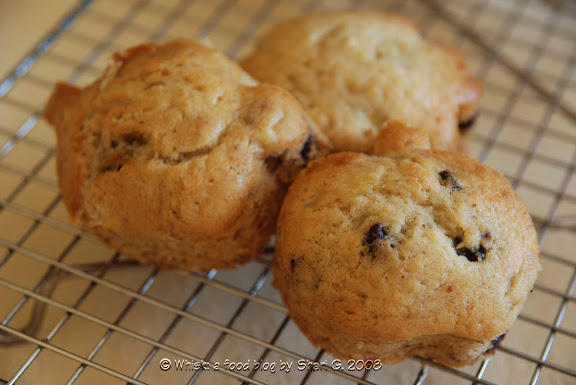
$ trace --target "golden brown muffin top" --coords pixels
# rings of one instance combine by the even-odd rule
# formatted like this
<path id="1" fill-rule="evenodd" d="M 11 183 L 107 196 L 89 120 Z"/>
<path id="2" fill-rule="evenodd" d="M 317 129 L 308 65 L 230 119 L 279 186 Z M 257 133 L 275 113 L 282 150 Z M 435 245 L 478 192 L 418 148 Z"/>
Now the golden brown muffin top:
<path id="1" fill-rule="evenodd" d="M 280 85 L 295 95 L 311 112 L 312 116 L 333 142 L 335 151 L 350 151 L 369 152 L 381 126 L 387 119 L 398 119 L 430 132 L 432 148 L 456 150 L 458 142 L 458 120 L 465 121 L 474 116 L 483 88 L 479 81 L 471 76 L 461 52 L 449 45 L 429 42 L 422 37 L 415 22 L 401 15 L 372 11 L 346 11 L 325 13 L 298 17 L 276 25 L 262 35 L 253 52 L 242 63 L 243 67 L 258 80 Z"/>
<path id="2" fill-rule="evenodd" d="M 190 232 L 215 237 L 230 228 L 241 214 L 245 202 L 258 192 L 263 178 L 273 178 L 283 172 L 275 167 L 302 162 L 302 148 L 310 133 L 310 121 L 300 105 L 290 94 L 275 86 L 259 84 L 223 54 L 211 48 L 190 40 L 180 39 L 164 44 L 143 44 L 115 56 L 102 77 L 84 89 L 61 83 L 57 85 L 45 110 L 45 117 L 55 126 L 58 138 L 58 161 L 59 181 L 65 203 L 74 221 L 92 227 L 100 226 L 128 235 L 164 236 L 168 232 L 178 238 Z"/>
<path id="3" fill-rule="evenodd" d="M 534 283 L 539 269 L 539 246 L 529 213 L 506 179 L 499 173 L 461 154 L 438 151 L 415 150 L 391 157 L 380 157 L 354 153 L 339 153 L 311 163 L 292 184 L 282 207 L 277 235 L 277 254 L 274 266 L 275 279 L 296 318 L 301 311 L 315 314 L 315 318 L 328 324 L 329 329 L 358 341 L 377 343 L 407 340 L 421 336 L 447 334 L 480 341 L 493 339 L 505 332 L 516 318 Z"/>

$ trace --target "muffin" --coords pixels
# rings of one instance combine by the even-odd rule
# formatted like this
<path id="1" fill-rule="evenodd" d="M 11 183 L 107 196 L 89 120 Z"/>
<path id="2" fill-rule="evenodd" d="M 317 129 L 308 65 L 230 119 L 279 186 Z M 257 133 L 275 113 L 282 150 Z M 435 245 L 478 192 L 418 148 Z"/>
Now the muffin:
<path id="1" fill-rule="evenodd" d="M 415 22 L 401 15 L 374 11 L 343 11 L 303 16 L 283 22 L 263 34 L 253 52 L 240 63 L 257 80 L 282 86 L 296 96 L 310 112 L 320 128 L 333 141 L 334 151 L 369 152 L 382 124 L 389 119 L 397 119 L 429 131 L 432 149 L 457 150 L 460 124 L 464 126 L 470 123 L 475 115 L 483 89 L 481 83 L 471 75 L 462 53 L 454 47 L 444 44 L 429 42 L 422 37 Z"/>
<path id="2" fill-rule="evenodd" d="M 428 359 L 448 366 L 463 366 L 491 353 L 519 314 L 540 270 L 537 237 L 529 213 L 506 179 L 499 173 L 459 153 L 413 149 L 408 151 L 391 151 L 392 156 L 373 156 L 357 153 L 340 153 L 312 162 L 297 178 L 290 188 L 282 207 L 278 224 L 276 254 L 273 267 L 275 282 L 291 316 L 308 339 L 339 359 L 378 359 L 385 363 L 395 363 L 414 356 Z"/>
<path id="3" fill-rule="evenodd" d="M 83 89 L 64 83 L 57 84 L 45 109 L 45 117 L 55 128 L 57 136 L 57 170 L 63 200 L 69 212 L 71 221 L 128 256 L 161 268 L 178 268 L 201 271 L 216 268 L 229 268 L 247 262 L 262 252 L 274 231 L 279 208 L 287 187 L 296 174 L 318 151 L 314 125 L 298 101 L 285 91 L 275 86 L 258 83 L 219 51 L 194 41 L 181 39 L 163 44 L 144 44 L 115 55 L 101 78 Z"/>

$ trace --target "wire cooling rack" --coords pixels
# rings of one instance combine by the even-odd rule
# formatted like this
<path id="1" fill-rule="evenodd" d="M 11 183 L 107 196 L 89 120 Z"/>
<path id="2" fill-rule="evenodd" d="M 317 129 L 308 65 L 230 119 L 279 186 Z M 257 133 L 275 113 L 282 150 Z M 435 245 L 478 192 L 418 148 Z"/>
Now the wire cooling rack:
<path id="1" fill-rule="evenodd" d="M 193 0 L 187 1 L 97 0 L 80 2 L 0 84 L 0 342 L 0 384 L 240 384 L 576 384 L 576 90 L 576 12 L 572 1 L 514 0 L 305 1 L 283 0 Z M 492 359 L 457 370 L 415 360 L 371 370 L 333 371 L 317 363 L 333 364 L 333 358 L 308 343 L 288 316 L 276 290 L 272 288 L 270 266 L 273 250 L 241 269 L 206 273 L 162 272 L 135 264 L 68 224 L 55 178 L 54 133 L 41 118 L 41 110 L 56 79 L 85 85 L 101 73 L 110 54 L 146 40 L 165 40 L 179 36 L 209 36 L 216 46 L 236 58 L 250 49 L 254 35 L 271 24 L 300 13 L 349 8 L 386 9 L 405 13 L 419 20 L 427 36 L 453 42 L 463 50 L 475 74 L 485 82 L 486 92 L 476 124 L 469 137 L 468 153 L 504 173 L 512 182 L 530 210 L 539 234 L 543 271 L 521 315 Z M 185 363 L 209 362 L 203 366 Z"/>

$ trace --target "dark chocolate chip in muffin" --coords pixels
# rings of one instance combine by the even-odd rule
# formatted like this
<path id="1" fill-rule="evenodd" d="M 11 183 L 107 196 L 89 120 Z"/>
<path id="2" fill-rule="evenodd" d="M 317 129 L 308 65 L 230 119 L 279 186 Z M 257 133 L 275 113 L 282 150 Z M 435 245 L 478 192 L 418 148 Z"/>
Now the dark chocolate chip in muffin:
<path id="1" fill-rule="evenodd" d="M 477 115 L 474 115 L 469 119 L 465 121 L 459 122 L 458 125 L 459 129 L 463 131 L 468 129 L 472 127 L 474 124 L 477 118 Z"/>
<path id="2" fill-rule="evenodd" d="M 465 256 L 469 261 L 474 262 L 481 262 L 486 256 L 486 250 L 481 244 L 480 246 L 470 249 L 466 247 L 457 248 L 456 250 L 457 254 L 461 256 Z"/>
<path id="3" fill-rule="evenodd" d="M 382 225 L 382 224 L 377 222 L 373 225 L 370 228 L 366 236 L 365 244 L 372 245 L 375 241 L 379 240 L 383 240 L 386 236 L 387 234 Z"/>
<path id="4" fill-rule="evenodd" d="M 445 186 L 450 187 L 454 191 L 458 191 L 462 190 L 462 188 L 455 178 L 454 175 L 447 170 L 443 170 L 439 174 L 441 178 L 441 183 Z"/>
<path id="5" fill-rule="evenodd" d="M 506 333 L 499 335 L 498 337 L 491 341 L 491 345 L 486 352 L 487 353 L 491 353 L 496 350 L 496 348 L 500 346 L 506 334 Z"/>
<path id="6" fill-rule="evenodd" d="M 377 222 L 371 226 L 364 240 L 363 245 L 367 245 L 371 254 L 374 259 L 375 257 L 374 252 L 374 248 L 377 244 L 378 241 L 386 241 L 393 249 L 395 246 L 394 242 L 395 237 L 389 234 L 385 229 L 381 223 Z"/>
<path id="7" fill-rule="evenodd" d="M 313 138 L 310 134 L 304 144 L 300 153 L 302 158 L 306 160 L 308 160 L 309 155 L 311 151 L 313 142 L 314 142 Z"/>

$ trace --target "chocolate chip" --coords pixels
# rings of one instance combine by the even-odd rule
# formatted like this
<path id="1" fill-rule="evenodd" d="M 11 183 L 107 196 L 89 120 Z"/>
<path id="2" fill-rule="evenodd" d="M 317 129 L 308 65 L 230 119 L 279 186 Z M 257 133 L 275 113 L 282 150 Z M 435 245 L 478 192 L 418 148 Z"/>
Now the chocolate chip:
<path id="1" fill-rule="evenodd" d="M 310 135 L 309 135 L 300 152 L 301 157 L 306 160 L 310 159 L 308 158 L 312 148 L 313 141 L 313 137 Z"/>
<path id="2" fill-rule="evenodd" d="M 486 352 L 486 353 L 490 353 L 494 352 L 496 348 L 500 346 L 505 336 L 505 332 L 504 334 L 502 334 L 493 340 L 491 341 L 491 345 Z"/>
<path id="3" fill-rule="evenodd" d="M 390 247 L 394 248 L 396 244 L 392 243 L 395 239 L 394 236 L 388 234 L 384 228 L 381 223 L 378 222 L 371 226 L 364 240 L 363 245 L 368 246 L 369 251 L 372 255 L 373 259 L 375 257 L 374 252 L 375 243 L 379 241 L 385 241 L 389 242 Z"/>
<path id="4" fill-rule="evenodd" d="M 444 170 L 444 171 L 439 172 L 439 174 L 441 178 L 441 183 L 445 186 L 450 187 L 454 191 L 458 191 L 462 190 L 462 189 L 461 185 L 457 182 L 454 176 L 448 170 Z"/>
<path id="5" fill-rule="evenodd" d="M 457 254 L 461 256 L 465 256 L 469 261 L 474 262 L 480 262 L 485 258 L 486 254 L 486 250 L 481 244 L 480 246 L 470 249 L 466 247 L 457 248 L 456 250 Z"/>
<path id="6" fill-rule="evenodd" d="M 500 345 L 501 343 L 505 337 L 506 333 L 502 334 L 495 339 L 491 341 L 491 344 L 495 347 L 501 346 Z"/>
<path id="7" fill-rule="evenodd" d="M 369 245 L 373 243 L 378 240 L 383 240 L 386 236 L 387 234 L 383 227 L 381 223 L 375 223 L 375 224 L 371 226 L 366 236 L 365 244 Z"/>
<path id="8" fill-rule="evenodd" d="M 291 266 L 291 270 L 292 272 L 294 271 L 295 261 L 296 260 L 292 259 L 290 261 Z"/>
<path id="9" fill-rule="evenodd" d="M 474 115 L 469 119 L 465 121 L 459 122 L 458 125 L 460 130 L 466 130 L 473 126 L 477 117 L 477 115 Z"/>

